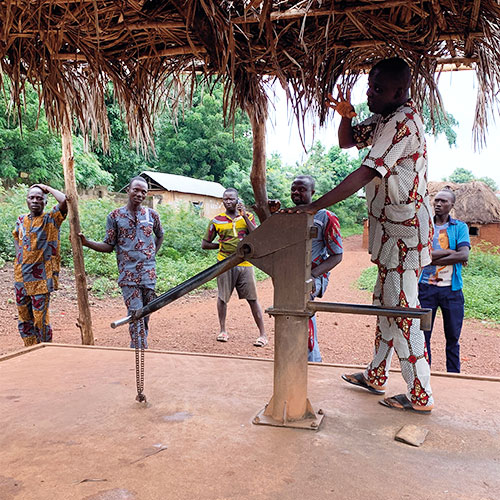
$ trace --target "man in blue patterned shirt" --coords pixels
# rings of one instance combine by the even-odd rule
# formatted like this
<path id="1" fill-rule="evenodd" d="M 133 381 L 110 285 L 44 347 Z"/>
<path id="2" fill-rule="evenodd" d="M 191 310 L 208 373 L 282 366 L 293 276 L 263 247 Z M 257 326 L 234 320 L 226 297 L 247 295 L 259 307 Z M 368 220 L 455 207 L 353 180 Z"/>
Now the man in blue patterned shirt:
<path id="1" fill-rule="evenodd" d="M 147 207 L 142 207 L 142 203 L 147 196 L 148 188 L 147 182 L 141 177 L 134 177 L 130 182 L 128 189 L 128 204 L 113 211 L 107 216 L 106 231 L 106 236 L 103 242 L 97 242 L 89 240 L 80 232 L 80 237 L 83 245 L 96 251 L 108 253 L 116 249 L 116 254 L 119 273 L 118 281 L 128 312 L 142 308 L 155 298 L 156 270 L 156 262 L 155 257 L 163 241 L 164 235 L 159 216 L 157 212 Z M 147 316 L 144 320 L 144 347 L 147 349 L 148 321 Z M 131 342 L 130 347 L 136 347 L 134 327 L 131 323 L 130 328 Z"/>

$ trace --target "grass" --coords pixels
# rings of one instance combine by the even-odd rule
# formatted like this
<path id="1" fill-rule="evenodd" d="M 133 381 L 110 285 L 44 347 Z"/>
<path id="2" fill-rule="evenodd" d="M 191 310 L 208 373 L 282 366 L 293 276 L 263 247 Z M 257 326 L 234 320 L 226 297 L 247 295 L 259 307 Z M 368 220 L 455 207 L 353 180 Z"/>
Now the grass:
<path id="1" fill-rule="evenodd" d="M 465 301 L 465 317 L 496 323 L 500 324 L 500 275 L 500 255 L 498 247 L 483 244 L 478 248 L 472 249 L 468 265 L 464 267 L 462 273 L 464 285 L 463 290 Z M 356 284 L 359 289 L 366 290 L 373 290 L 377 274 L 377 266 L 371 266 L 362 272 Z"/>
<path id="2" fill-rule="evenodd" d="M 159 205 L 157 209 L 161 218 L 166 237 L 157 257 L 157 273 L 158 277 L 156 289 L 159 294 L 168 290 L 216 263 L 217 251 L 206 251 L 201 249 L 201 242 L 210 221 L 202 217 L 188 205 L 183 206 L 176 210 L 167 205 Z M 16 219 L 20 214 L 27 213 L 26 200 L 27 186 L 18 186 L 7 192 L 0 187 L 0 249 L 0 268 L 8 261 L 14 260 L 14 250 L 12 234 Z M 115 254 L 99 253 L 84 247 L 84 255 L 86 272 L 92 283 L 92 291 L 95 296 L 103 298 L 121 295 L 117 282 L 118 274 Z M 108 213 L 119 206 L 111 197 L 101 199 L 81 200 L 79 204 L 79 214 L 82 231 L 90 240 L 102 241 L 105 235 L 106 218 Z M 62 265 L 68 268 L 73 268 L 72 251 L 69 239 L 69 225 L 67 221 L 61 226 L 61 255 Z M 216 279 L 201 286 L 202 290 L 216 288 Z M 261 281 L 269 276 L 256 268 L 256 278 Z M 49 196 L 48 210 L 54 205 L 54 199 Z"/>

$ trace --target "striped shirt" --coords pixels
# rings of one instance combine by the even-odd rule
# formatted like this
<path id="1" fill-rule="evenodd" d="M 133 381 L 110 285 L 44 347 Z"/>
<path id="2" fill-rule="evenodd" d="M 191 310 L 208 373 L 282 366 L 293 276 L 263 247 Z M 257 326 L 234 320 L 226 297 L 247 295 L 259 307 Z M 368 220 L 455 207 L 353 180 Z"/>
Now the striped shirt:
<path id="1" fill-rule="evenodd" d="M 249 233 L 246 222 L 242 216 L 238 215 L 233 219 L 225 213 L 221 213 L 212 219 L 209 225 L 206 233 L 204 239 L 211 242 L 217 235 L 219 238 L 219 249 L 217 257 L 218 261 L 224 260 L 235 252 L 239 242 Z M 255 219 L 252 213 L 247 212 L 248 219 L 255 224 Z M 250 262 L 245 261 L 238 266 L 251 266 Z"/>

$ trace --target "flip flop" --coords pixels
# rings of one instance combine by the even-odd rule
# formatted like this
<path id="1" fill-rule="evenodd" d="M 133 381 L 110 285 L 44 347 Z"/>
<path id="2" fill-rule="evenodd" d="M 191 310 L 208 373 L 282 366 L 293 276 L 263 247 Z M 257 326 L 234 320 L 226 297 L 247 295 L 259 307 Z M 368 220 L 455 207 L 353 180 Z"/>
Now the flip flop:
<path id="1" fill-rule="evenodd" d="M 229 339 L 228 334 L 225 332 L 220 332 L 220 334 L 218 335 L 216 340 L 220 342 L 227 342 Z"/>
<path id="2" fill-rule="evenodd" d="M 351 384 L 365 389 L 376 395 L 381 395 L 385 394 L 385 390 L 380 390 L 375 388 L 368 384 L 362 372 L 358 372 L 353 374 L 349 375 L 344 374 L 341 376 L 343 380 Z"/>
<path id="3" fill-rule="evenodd" d="M 259 347 L 263 347 L 267 345 L 268 343 L 268 339 L 264 337 L 260 336 L 259 336 L 253 344 L 254 346 Z"/>
<path id="4" fill-rule="evenodd" d="M 416 413 L 425 414 L 430 414 L 432 410 L 432 406 L 430 409 L 418 409 L 410 401 L 405 394 L 399 394 L 379 401 L 380 404 L 389 408 L 401 410 L 406 411 L 411 411 Z M 427 408 L 426 406 L 422 408 Z"/>

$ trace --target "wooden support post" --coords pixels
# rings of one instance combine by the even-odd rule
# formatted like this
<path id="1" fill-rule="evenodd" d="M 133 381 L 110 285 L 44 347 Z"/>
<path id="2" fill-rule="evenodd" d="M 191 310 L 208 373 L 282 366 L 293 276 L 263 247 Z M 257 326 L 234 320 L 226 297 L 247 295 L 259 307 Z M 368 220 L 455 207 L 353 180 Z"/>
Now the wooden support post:
<path id="1" fill-rule="evenodd" d="M 61 127 L 62 149 L 62 161 L 64 173 L 65 185 L 65 191 L 69 210 L 70 240 L 72 248 L 79 315 L 77 321 L 77 325 L 80 330 L 83 345 L 94 345 L 91 316 L 89 305 L 86 275 L 84 266 L 83 249 L 78 233 L 80 232 L 80 224 L 78 210 L 78 197 L 74 169 L 74 162 L 72 136 L 71 117 L 69 109 L 66 109 Z"/>
<path id="2" fill-rule="evenodd" d="M 268 205 L 268 199 L 266 185 L 266 132 L 267 110 L 258 110 L 250 106 L 246 109 L 251 122 L 253 137 L 253 157 L 252 168 L 250 178 L 255 198 L 255 210 L 261 223 L 270 216 L 270 211 Z"/>

